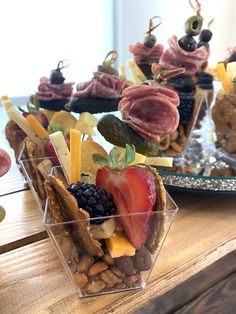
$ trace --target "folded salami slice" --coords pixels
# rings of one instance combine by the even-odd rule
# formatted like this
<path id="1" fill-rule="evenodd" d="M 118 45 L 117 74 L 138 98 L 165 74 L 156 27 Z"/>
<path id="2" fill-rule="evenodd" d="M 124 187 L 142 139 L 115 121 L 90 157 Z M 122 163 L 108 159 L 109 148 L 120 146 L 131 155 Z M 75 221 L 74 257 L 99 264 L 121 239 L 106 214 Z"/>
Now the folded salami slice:
<path id="1" fill-rule="evenodd" d="M 157 44 L 153 47 L 148 47 L 141 43 L 137 43 L 136 45 L 131 45 L 129 46 L 129 50 L 132 54 L 133 52 L 135 62 L 138 64 L 146 63 L 151 64 L 155 62 L 156 63 L 159 61 L 160 57 L 162 54 L 164 49 L 163 45 L 159 44 Z"/>
<path id="2" fill-rule="evenodd" d="M 207 60 L 209 56 L 209 52 L 203 47 L 198 48 L 192 52 L 189 52 L 183 49 L 179 46 L 177 36 L 173 35 L 168 41 L 169 45 L 169 48 L 165 50 L 161 57 L 160 58 L 159 63 L 162 68 L 167 69 L 173 69 L 181 67 L 185 68 L 185 74 L 191 76 L 196 74 Z"/>
<path id="3" fill-rule="evenodd" d="M 126 122 L 141 136 L 145 139 L 155 143 L 160 142 L 160 136 L 171 134 L 177 129 L 179 122 L 179 113 L 177 107 L 179 103 L 179 98 L 176 92 L 167 88 L 161 86 L 137 85 L 125 89 L 122 94 L 124 97 L 119 104 L 119 110 L 125 113 L 127 118 Z"/>
<path id="4" fill-rule="evenodd" d="M 119 98 L 121 97 L 121 93 L 125 87 L 129 86 L 128 85 L 127 81 L 123 78 L 118 76 L 105 73 L 101 72 L 95 72 L 92 80 L 88 82 L 82 83 L 77 84 L 76 89 L 76 93 L 72 96 L 75 98 L 83 98 L 92 97 L 106 99 L 114 99 Z"/>

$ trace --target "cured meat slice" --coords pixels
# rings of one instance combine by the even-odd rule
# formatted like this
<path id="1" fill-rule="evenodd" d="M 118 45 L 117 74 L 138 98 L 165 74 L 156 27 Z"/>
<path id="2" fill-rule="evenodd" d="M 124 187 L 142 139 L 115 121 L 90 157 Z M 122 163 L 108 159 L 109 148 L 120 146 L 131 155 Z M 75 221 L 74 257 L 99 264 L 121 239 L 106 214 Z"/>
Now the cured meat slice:
<path id="1" fill-rule="evenodd" d="M 168 41 L 169 45 L 169 48 L 164 51 L 159 61 L 159 63 L 162 68 L 169 69 L 173 69 L 182 67 L 185 68 L 185 74 L 191 76 L 196 74 L 207 60 L 209 56 L 209 52 L 203 47 L 198 48 L 192 52 L 189 52 L 183 49 L 179 46 L 177 36 L 173 35 Z"/>
<path id="2" fill-rule="evenodd" d="M 95 72 L 92 80 L 88 82 L 82 83 L 77 84 L 77 88 L 76 86 L 77 91 L 73 96 L 77 98 L 86 98 L 91 97 L 109 99 L 114 99 L 119 98 L 121 97 L 121 93 L 128 85 L 127 81 L 124 78 L 109 74 L 101 72 Z"/>
<path id="3" fill-rule="evenodd" d="M 137 64 L 145 63 L 149 63 L 158 62 L 163 52 L 164 48 L 164 46 L 160 44 L 157 44 L 153 47 L 147 47 L 143 44 L 142 43 L 138 43 L 135 45 L 130 45 L 129 47 L 129 51 L 134 54 L 134 59 Z"/>
<path id="4" fill-rule="evenodd" d="M 151 96 L 135 101 L 132 107 L 129 112 L 129 116 L 130 120 L 144 129 L 156 135 L 165 135 L 174 132 L 177 127 L 179 122 L 178 116 L 178 111 L 176 107 L 172 105 L 170 101 L 164 97 L 160 96 Z"/>
<path id="5" fill-rule="evenodd" d="M 171 89 L 156 85 L 153 86 L 149 85 L 135 85 L 127 88 L 122 92 L 122 96 L 126 98 L 130 101 L 131 101 L 138 98 L 152 95 L 154 96 L 158 96 L 159 94 L 164 95 L 171 101 L 173 105 L 178 106 L 179 104 L 179 97 L 175 91 L 171 90 Z M 122 107 L 122 102 L 121 105 Z"/>
<path id="6" fill-rule="evenodd" d="M 116 91 L 104 85 L 100 82 L 96 80 L 94 80 L 83 90 L 79 91 L 75 93 L 74 97 L 84 97 L 82 98 L 89 97 L 94 97 L 112 99 L 121 97 L 120 96 L 120 94 Z"/>
<path id="7" fill-rule="evenodd" d="M 36 97 L 40 100 L 45 100 L 64 99 L 69 99 L 72 93 L 73 87 L 73 83 L 56 84 L 52 84 L 48 82 L 44 81 L 42 81 L 38 87 L 38 92 L 36 92 Z"/>
<path id="8" fill-rule="evenodd" d="M 161 86 L 139 85 L 132 86 L 125 89 L 122 94 L 124 97 L 119 104 L 119 109 L 126 114 L 127 120 L 125 120 L 140 136 L 152 142 L 157 143 L 160 141 L 160 136 L 171 134 L 177 129 L 179 122 L 179 113 L 177 107 L 179 103 L 179 98 L 176 92 L 167 88 Z"/>
<path id="9" fill-rule="evenodd" d="M 5 150 L 1 149 L 0 150 L 0 177 L 1 177 L 6 174 L 9 170 L 11 166 L 11 159 L 9 155 Z"/>

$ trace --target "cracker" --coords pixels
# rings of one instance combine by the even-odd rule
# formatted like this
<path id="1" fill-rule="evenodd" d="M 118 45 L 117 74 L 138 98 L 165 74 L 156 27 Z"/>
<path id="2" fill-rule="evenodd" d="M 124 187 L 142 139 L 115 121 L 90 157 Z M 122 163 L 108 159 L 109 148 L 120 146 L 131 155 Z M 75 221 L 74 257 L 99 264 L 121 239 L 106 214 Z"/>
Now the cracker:
<path id="1" fill-rule="evenodd" d="M 60 180 L 50 174 L 47 179 L 51 186 L 55 191 L 60 205 L 60 209 L 64 217 L 67 217 L 67 221 L 77 221 L 72 223 L 73 229 L 73 234 L 76 239 L 82 246 L 85 251 L 92 256 L 103 256 L 104 253 L 101 247 L 101 243 L 93 238 L 89 230 L 90 225 L 89 220 L 89 216 L 88 212 L 78 207 L 76 199 L 67 191 L 64 185 Z"/>
<path id="2" fill-rule="evenodd" d="M 154 176 L 156 184 L 156 196 L 157 194 L 156 203 L 154 209 L 154 211 L 163 212 L 163 215 L 162 213 L 156 214 L 150 218 L 149 232 L 148 237 L 145 243 L 145 247 L 153 254 L 155 252 L 159 245 L 159 243 L 163 236 L 165 230 L 166 220 L 165 212 L 167 202 L 166 195 L 166 191 L 161 177 L 157 172 L 155 168 L 150 168 Z"/>

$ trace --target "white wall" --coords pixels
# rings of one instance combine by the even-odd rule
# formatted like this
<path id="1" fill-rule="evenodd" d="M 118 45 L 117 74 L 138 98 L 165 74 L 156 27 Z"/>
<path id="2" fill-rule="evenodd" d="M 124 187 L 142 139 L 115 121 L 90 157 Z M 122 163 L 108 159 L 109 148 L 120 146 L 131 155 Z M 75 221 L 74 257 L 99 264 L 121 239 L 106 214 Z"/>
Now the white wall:
<path id="1" fill-rule="evenodd" d="M 116 47 L 120 56 L 120 63 L 125 63 L 127 59 L 133 57 L 128 51 L 129 44 L 134 44 L 139 41 L 142 41 L 144 32 L 147 28 L 149 18 L 156 15 L 161 16 L 163 21 L 161 26 L 154 31 L 158 41 L 167 47 L 167 40 L 171 35 L 175 34 L 179 37 L 184 35 L 183 27 L 185 20 L 190 16 L 195 14 L 190 6 L 188 0 L 115 0 L 117 34 L 116 39 Z M 213 35 L 211 42 L 211 48 L 210 65 L 214 66 L 216 62 L 224 58 L 227 46 L 236 46 L 236 18 L 236 0 L 200 0 L 202 7 L 201 13 L 205 20 L 204 27 L 207 27 L 210 15 L 215 18 L 211 28 Z M 192 0 L 193 4 L 196 1 Z"/>
<path id="2" fill-rule="evenodd" d="M 0 73 L 0 96 L 7 94 L 12 97 L 28 95 L 35 92 L 37 88 L 39 77 L 43 75 L 49 75 L 51 69 L 55 67 L 58 61 L 62 59 L 69 59 L 71 66 L 64 71 L 66 78 L 77 82 L 89 79 L 96 67 L 103 59 L 106 53 L 112 49 L 117 49 L 119 56 L 119 63 L 123 64 L 132 57 L 128 50 L 128 46 L 142 40 L 144 31 L 147 30 L 149 18 L 155 15 L 161 15 L 163 23 L 155 32 L 158 42 L 162 43 L 167 47 L 167 40 L 172 34 L 176 34 L 180 37 L 184 34 L 183 27 L 185 20 L 194 13 L 189 4 L 188 0 L 49 0 L 9 0 L 0 2 L 1 20 L 0 18 L 1 40 Z M 213 65 L 224 57 L 226 47 L 236 45 L 236 16 L 236 0 L 199 0 L 202 4 L 202 14 L 207 21 L 209 16 L 215 16 L 215 21 L 212 28 L 214 34 L 211 43 L 211 49 L 210 64 Z"/>
<path id="3" fill-rule="evenodd" d="M 67 81 L 71 80 L 78 82 L 92 78 L 92 72 L 96 70 L 98 63 L 102 62 L 107 52 L 113 48 L 113 4 L 111 0 L 10 0 L 0 2 L 0 8 L 1 16 L 0 21 L 1 43 L 0 66 L 0 95 L 18 96 L 29 95 L 36 92 L 40 76 L 48 76 L 51 70 L 55 68 L 59 60 L 69 59 L 70 66 L 64 72 Z"/>

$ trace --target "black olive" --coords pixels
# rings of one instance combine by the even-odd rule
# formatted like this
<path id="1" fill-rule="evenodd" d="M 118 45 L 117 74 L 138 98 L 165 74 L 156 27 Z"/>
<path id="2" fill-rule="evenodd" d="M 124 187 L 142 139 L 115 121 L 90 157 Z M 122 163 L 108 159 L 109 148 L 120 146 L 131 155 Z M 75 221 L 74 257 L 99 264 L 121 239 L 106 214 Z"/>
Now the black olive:
<path id="1" fill-rule="evenodd" d="M 198 41 L 197 48 L 199 48 L 203 46 L 208 50 L 209 50 L 209 43 L 208 42 L 200 41 L 199 43 Z"/>
<path id="2" fill-rule="evenodd" d="M 188 35 L 181 37 L 180 40 L 178 42 L 180 47 L 185 50 L 191 52 L 193 52 L 196 48 L 196 42 L 192 36 Z"/>
<path id="3" fill-rule="evenodd" d="M 228 62 L 235 62 L 236 60 L 236 52 L 233 52 L 230 56 L 228 60 Z"/>
<path id="4" fill-rule="evenodd" d="M 203 29 L 200 34 L 199 36 L 199 40 L 205 42 L 209 42 L 211 39 L 213 34 L 212 33 L 209 29 Z"/>
<path id="5" fill-rule="evenodd" d="M 55 69 L 57 70 L 53 70 L 51 71 L 50 80 L 52 84 L 62 84 L 64 82 L 65 78 L 63 76 L 62 71 L 61 73 L 60 69 Z"/>

